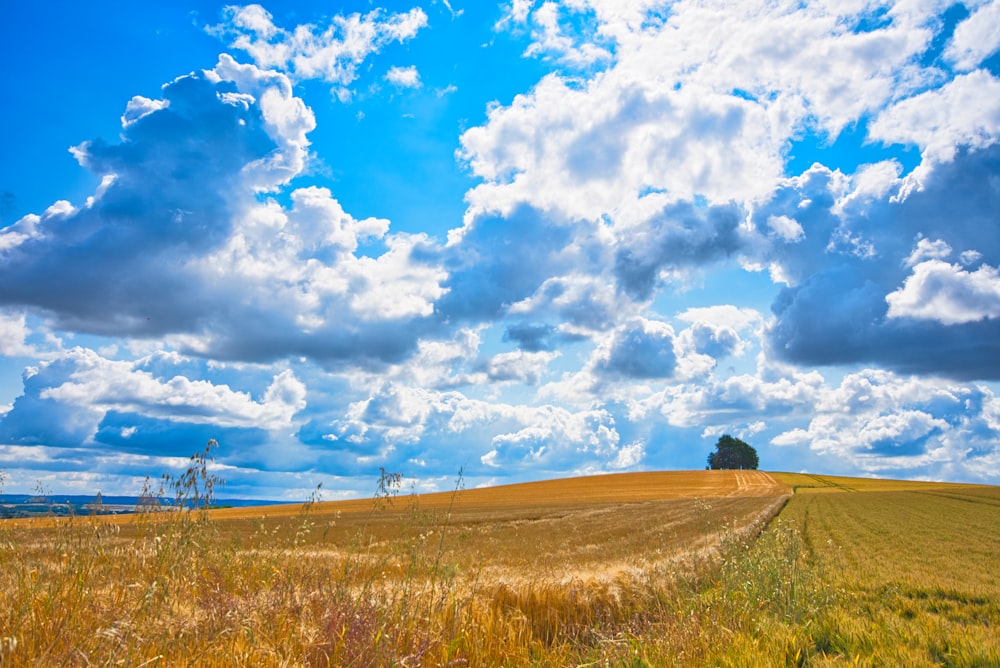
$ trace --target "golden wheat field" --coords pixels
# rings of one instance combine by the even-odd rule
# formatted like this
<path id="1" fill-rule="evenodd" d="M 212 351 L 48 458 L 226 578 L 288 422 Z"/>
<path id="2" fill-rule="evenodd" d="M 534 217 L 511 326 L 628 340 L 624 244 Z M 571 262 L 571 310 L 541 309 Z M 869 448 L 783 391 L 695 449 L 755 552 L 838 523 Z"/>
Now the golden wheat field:
<path id="1" fill-rule="evenodd" d="M 400 477 L 383 473 L 374 499 L 245 509 L 141 513 L 130 516 L 0 522 L 0 665 L 251 666 L 325 666 L 1000 665 L 1000 488 L 732 471 L 691 471 L 605 475 L 481 489 L 463 489 L 459 479 L 453 492 L 418 496 L 403 494 Z M 173 482 L 178 495 L 202 495 L 207 474 L 201 459 L 186 477 Z"/>

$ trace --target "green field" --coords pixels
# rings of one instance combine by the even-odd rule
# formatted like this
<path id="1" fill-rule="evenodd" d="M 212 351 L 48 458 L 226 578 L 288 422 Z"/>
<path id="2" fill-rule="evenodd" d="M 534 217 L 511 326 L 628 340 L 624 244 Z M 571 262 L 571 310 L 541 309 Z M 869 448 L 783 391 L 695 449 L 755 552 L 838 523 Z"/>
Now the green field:
<path id="1" fill-rule="evenodd" d="M 376 500 L 218 511 L 145 513 L 125 518 L 62 518 L 0 522 L 0 666 L 146 665 L 565 666 L 1000 665 L 1000 488 L 752 472 L 696 471 L 624 474 L 501 487 L 424 496 L 395 495 L 397 480 L 384 478 Z M 199 470 L 177 487 L 190 490 Z"/>
<path id="2" fill-rule="evenodd" d="M 780 516 L 780 521 L 795 528 L 802 537 L 805 561 L 833 595 L 807 630 L 808 650 L 814 656 L 845 657 L 865 665 L 1000 666 L 1000 488 L 972 486 L 826 477 L 813 479 L 816 487 L 801 486 Z M 788 475 L 777 477 L 791 485 L 807 485 Z M 820 493 L 835 489 L 841 494 Z"/>

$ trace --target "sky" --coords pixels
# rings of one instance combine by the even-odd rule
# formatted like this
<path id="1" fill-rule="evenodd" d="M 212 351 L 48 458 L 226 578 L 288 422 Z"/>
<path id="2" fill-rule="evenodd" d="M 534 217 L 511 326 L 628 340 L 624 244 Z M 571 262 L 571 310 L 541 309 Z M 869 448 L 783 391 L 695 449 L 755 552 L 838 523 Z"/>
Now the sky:
<path id="1" fill-rule="evenodd" d="M 0 13 L 0 467 L 3 492 L 136 494 L 145 478 L 183 471 L 188 457 L 216 438 L 212 472 L 227 481 L 219 496 L 304 500 L 320 485 L 327 500 L 371 495 L 381 470 L 402 473 L 407 489 L 418 492 L 608 472 L 702 468 L 718 437 L 728 433 L 754 445 L 766 470 L 1000 484 L 1000 2 L 590 0 L 269 2 L 239 6 L 200 0 L 102 3 L 3 3 Z"/>

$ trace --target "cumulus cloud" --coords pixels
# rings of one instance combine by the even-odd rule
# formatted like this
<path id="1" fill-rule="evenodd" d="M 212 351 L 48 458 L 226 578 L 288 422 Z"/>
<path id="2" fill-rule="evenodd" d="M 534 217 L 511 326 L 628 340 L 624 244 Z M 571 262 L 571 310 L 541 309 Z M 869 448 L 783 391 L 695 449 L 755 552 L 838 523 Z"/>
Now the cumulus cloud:
<path id="1" fill-rule="evenodd" d="M 984 265 L 971 272 L 957 265 L 934 259 L 917 264 L 900 289 L 885 296 L 889 306 L 887 314 L 888 318 L 911 318 L 936 321 L 946 325 L 963 324 L 1000 316 L 1000 273 L 995 267 Z"/>
<path id="2" fill-rule="evenodd" d="M 667 378 L 673 375 L 677 362 L 677 356 L 674 350 L 675 337 L 673 329 L 665 323 L 641 319 L 637 319 L 616 330 L 604 347 L 597 352 L 594 367 L 598 374 L 616 377 L 650 379 L 655 378 Z"/>
<path id="3" fill-rule="evenodd" d="M 295 413 L 305 407 L 305 388 L 288 369 L 274 377 L 260 401 L 255 403 L 247 393 L 232 391 L 228 386 L 218 386 L 206 381 L 192 380 L 180 375 L 167 379 L 160 379 L 147 372 L 135 369 L 135 363 L 106 360 L 89 350 L 77 348 L 68 352 L 59 366 L 69 371 L 64 380 L 40 391 L 38 398 L 68 404 L 124 412 L 135 412 L 154 417 L 172 417 L 191 422 L 217 424 L 224 427 L 237 426 L 274 429 L 289 425 Z"/>
<path id="4" fill-rule="evenodd" d="M 601 38 L 597 33 L 597 27 L 593 22 L 587 21 L 586 10 L 583 5 L 563 4 L 547 1 L 529 11 L 528 3 L 514 3 L 507 18 L 515 23 L 530 26 L 531 42 L 525 52 L 526 57 L 536 55 L 546 58 L 553 58 L 559 61 L 573 66 L 584 67 L 598 62 L 610 60 L 613 54 L 607 48 L 596 43 Z M 582 17 L 583 28 L 576 31 L 567 30 L 567 20 L 567 19 Z"/>
<path id="5" fill-rule="evenodd" d="M 268 120 L 260 105 L 236 94 L 235 83 L 204 75 L 188 75 L 164 86 L 164 104 L 123 127 L 123 143 L 113 146 L 100 141 L 86 142 L 74 150 L 81 163 L 105 179 L 100 191 L 82 207 L 53 206 L 40 217 L 29 216 L 1 232 L 4 262 L 0 300 L 6 303 L 30 305 L 52 313 L 63 326 L 92 331 L 145 334 L 192 326 L 197 316 L 189 311 L 190 295 L 198 293 L 196 270 L 187 265 L 192 254 L 206 253 L 224 241 L 232 229 L 235 198 L 287 181 L 301 161 L 301 128 L 310 126 L 311 116 L 304 107 L 292 106 L 303 115 L 288 141 L 274 141 L 284 126 Z M 278 82 L 270 105 L 287 102 L 288 82 L 262 73 L 261 77 Z M 225 70 L 232 62 L 223 56 L 220 65 Z"/>
<path id="6" fill-rule="evenodd" d="M 779 216 L 772 216 L 766 222 L 771 234 L 786 242 L 797 242 L 804 238 L 804 231 L 800 224 L 794 219 L 784 215 Z"/>
<path id="7" fill-rule="evenodd" d="M 215 69 L 182 77 L 164 86 L 162 101 L 132 101 L 118 145 L 89 141 L 74 149 L 80 162 L 104 179 L 100 190 L 81 207 L 59 202 L 40 216 L 30 215 L 0 232 L 3 260 L 0 302 L 33 310 L 51 319 L 57 327 L 107 335 L 171 338 L 183 350 L 230 359 L 267 360 L 298 355 L 331 361 L 354 358 L 370 364 L 398 360 L 415 350 L 420 330 L 430 330 L 435 301 L 447 292 L 442 266 L 417 258 L 429 242 L 423 235 L 388 235 L 389 221 L 373 218 L 354 220 L 326 188 L 304 187 L 290 192 L 290 209 L 259 193 L 282 186 L 305 167 L 308 133 L 315 125 L 312 112 L 293 94 L 287 76 L 237 63 L 224 54 Z M 378 240 L 386 250 L 380 255 L 356 253 L 360 246 Z M 386 329 L 386 322 L 419 321 L 412 328 Z"/>
<path id="8" fill-rule="evenodd" d="M 529 352 L 521 350 L 498 354 L 487 360 L 484 366 L 488 381 L 514 381 L 530 385 L 536 385 L 546 370 L 549 363 L 558 356 L 558 353 L 543 351 Z"/>
<path id="9" fill-rule="evenodd" d="M 773 306 L 776 319 L 769 327 L 769 341 L 776 356 L 801 364 L 878 363 L 905 372 L 938 373 L 961 378 L 996 379 L 1000 370 L 994 363 L 997 337 L 995 268 L 1000 264 L 1000 236 L 993 233 L 997 228 L 998 190 L 980 176 L 998 172 L 999 146 L 958 152 L 953 160 L 926 171 L 918 189 L 907 188 L 910 177 L 897 178 L 896 187 L 863 203 L 850 200 L 851 181 L 821 168 L 791 181 L 754 214 L 758 216 L 786 215 L 794 211 L 808 238 L 789 250 L 774 246 L 772 259 L 793 284 L 781 291 Z M 944 262 L 954 247 L 971 267 Z"/>
<path id="10" fill-rule="evenodd" d="M 996 398 L 986 386 L 963 386 L 931 378 L 925 379 L 900 377 L 886 371 L 866 370 L 845 376 L 840 385 L 823 392 L 807 427 L 785 431 L 772 439 L 772 445 L 808 447 L 819 453 L 844 458 L 862 470 L 883 475 L 897 475 L 919 470 L 930 471 L 941 477 L 957 476 L 988 479 L 996 454 L 995 442 L 998 427 Z"/>
<path id="11" fill-rule="evenodd" d="M 748 309 L 720 307 L 704 309 L 691 309 L 682 316 L 693 323 L 678 334 L 668 323 L 636 316 L 608 331 L 593 336 L 593 347 L 583 367 L 541 386 L 539 396 L 578 406 L 619 402 L 627 408 L 631 418 L 641 422 L 647 419 L 655 404 L 663 403 L 663 395 L 675 392 L 690 399 L 691 393 L 704 393 L 707 386 L 719 381 L 711 375 L 720 357 L 743 355 L 757 345 L 759 327 L 750 327 L 751 323 L 760 324 L 760 315 Z M 688 421 L 678 420 L 676 424 L 687 427 Z M 730 322 L 724 322 L 726 316 L 734 316 Z"/>
<path id="12" fill-rule="evenodd" d="M 767 133 L 768 120 L 760 108 L 741 98 L 705 90 L 672 89 L 673 84 L 654 79 L 624 79 L 614 70 L 606 76 L 590 80 L 584 89 L 556 75 L 548 75 L 528 94 L 517 96 L 511 105 L 490 110 L 487 124 L 467 131 L 461 136 L 461 157 L 484 182 L 467 195 L 475 208 L 508 210 L 521 200 L 574 218 L 594 219 L 608 213 L 631 220 L 650 207 L 643 199 L 652 193 L 658 205 L 702 195 L 717 204 L 762 193 L 780 172 L 779 145 L 769 144 Z"/>
<path id="13" fill-rule="evenodd" d="M 640 464 L 643 460 L 646 454 L 645 446 L 642 442 L 638 441 L 620 447 L 615 458 L 610 464 L 610 468 L 615 469 L 627 469 L 632 468 Z"/>
<path id="14" fill-rule="evenodd" d="M 735 329 L 731 327 L 717 327 L 706 323 L 696 322 L 686 330 L 686 340 L 694 351 L 710 356 L 716 359 L 733 355 L 740 355 L 745 348 L 745 343 Z"/>
<path id="15" fill-rule="evenodd" d="M 507 327 L 504 336 L 504 341 L 514 341 L 521 349 L 531 352 L 536 352 L 546 350 L 551 350 L 555 343 L 553 339 L 556 331 L 554 326 L 543 324 L 519 323 Z"/>
<path id="16" fill-rule="evenodd" d="M 306 407 L 306 386 L 288 369 L 273 376 L 257 399 L 226 384 L 188 378 L 190 370 L 161 358 L 157 364 L 164 376 L 144 368 L 150 360 L 122 361 L 108 359 L 89 349 L 75 347 L 25 372 L 24 391 L 0 423 L 0 443 L 106 449 L 115 447 L 132 452 L 154 452 L 188 455 L 210 438 L 218 438 L 234 448 L 263 445 L 268 434 L 290 429 L 297 413 Z"/>
<path id="17" fill-rule="evenodd" d="M 817 372 L 786 371 L 778 375 L 763 365 L 757 372 L 718 377 L 699 378 L 698 382 L 673 385 L 646 399 L 642 410 L 662 415 L 671 425 L 688 428 L 718 426 L 731 429 L 735 426 L 756 423 L 763 415 L 773 420 L 792 417 L 810 411 L 815 404 L 824 385 L 824 378 Z"/>
<path id="18" fill-rule="evenodd" d="M 560 207 L 573 217 L 627 219 L 648 208 L 647 197 L 659 205 L 702 197 L 714 204 L 749 200 L 767 194 L 781 177 L 788 145 L 807 129 L 836 138 L 842 129 L 881 109 L 886 103 L 911 97 L 941 82 L 940 69 L 915 65 L 934 37 L 933 15 L 915 6 L 894 6 L 881 21 L 871 21 L 854 6 L 834 4 L 709 6 L 692 2 L 673 3 L 667 16 L 655 2 L 610 3 L 585 1 L 561 4 L 520 2 L 509 5 L 506 25 L 533 26 L 530 54 L 560 58 L 569 63 L 604 61 L 604 70 L 581 81 L 574 70 L 552 73 L 508 105 L 493 107 L 486 123 L 463 134 L 461 156 L 484 182 L 469 195 L 474 206 L 504 208 L 519 200 L 547 208 Z M 972 118 L 962 131 L 979 127 Z M 580 43 L 602 50 L 586 52 Z M 887 131 L 885 139 L 904 140 Z"/>
<path id="19" fill-rule="evenodd" d="M 599 470 L 624 466 L 626 462 L 640 462 L 642 450 L 631 446 L 622 454 L 613 416 L 608 411 L 587 409 L 576 411 L 549 404 L 532 406 L 474 399 L 456 391 L 439 391 L 388 382 L 376 388 L 370 396 L 352 403 L 344 418 L 331 421 L 324 438 L 327 443 L 372 457 L 374 461 L 420 461 L 429 466 L 440 466 L 442 459 L 464 461 L 470 475 L 493 473 L 500 468 L 507 476 L 526 471 L 563 470 L 567 467 L 589 466 Z"/>
<path id="20" fill-rule="evenodd" d="M 763 316 L 755 310 L 728 305 L 718 305 L 710 307 L 691 308 L 677 315 L 678 320 L 689 322 L 690 326 L 682 330 L 677 338 L 688 377 L 698 376 L 717 364 L 719 360 L 729 357 L 741 358 L 754 348 L 763 326 Z"/>
<path id="21" fill-rule="evenodd" d="M 620 437 L 614 426 L 614 420 L 610 413 L 600 410 L 573 412 L 551 406 L 544 406 L 528 412 L 525 417 L 531 420 L 519 429 L 497 435 L 492 438 L 492 448 L 480 457 L 480 463 L 489 468 L 533 468 L 540 470 L 579 468 L 596 465 L 620 468 L 617 464 L 622 455 L 618 445 Z M 631 448 L 623 457 L 639 457 L 639 452 Z"/>
<path id="22" fill-rule="evenodd" d="M 594 332 L 605 331 L 638 312 L 639 307 L 617 289 L 613 281 L 601 274 L 603 262 L 584 261 L 577 260 L 573 272 L 545 279 L 531 296 L 514 304 L 508 309 L 508 313 L 519 318 L 552 319 L 561 324 L 551 329 L 546 338 L 549 344 L 554 345 L 558 342 L 570 342 Z M 512 340 L 520 341 L 528 345 L 535 345 L 539 332 L 523 331 L 520 326 L 513 326 L 508 332 Z M 586 236 L 587 226 L 579 226 L 577 240 Z M 602 257 L 610 255 L 610 249 L 599 248 L 595 251 Z M 585 273 L 588 269 L 595 273 Z"/>
<path id="23" fill-rule="evenodd" d="M 529 206 L 521 206 L 504 216 L 493 213 L 483 213 L 450 234 L 445 265 L 450 273 L 443 286 L 447 291 L 439 301 L 437 309 L 442 316 L 449 319 L 493 319 L 504 313 L 513 305 L 532 296 L 547 278 L 571 269 L 575 250 L 572 245 L 573 230 L 566 220 Z"/>

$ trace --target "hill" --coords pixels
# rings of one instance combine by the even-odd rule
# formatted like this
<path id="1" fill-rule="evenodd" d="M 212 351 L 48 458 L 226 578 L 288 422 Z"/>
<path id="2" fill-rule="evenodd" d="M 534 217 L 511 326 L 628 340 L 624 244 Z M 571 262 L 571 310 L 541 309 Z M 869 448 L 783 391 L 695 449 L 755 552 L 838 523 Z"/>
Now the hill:
<path id="1" fill-rule="evenodd" d="M 397 494 L 390 497 L 391 506 L 409 507 L 415 504 L 423 509 L 512 510 L 558 506 L 581 506 L 604 503 L 631 503 L 670 499 L 688 499 L 733 496 L 754 497 L 778 496 L 791 493 L 791 487 L 763 471 L 708 471 L 696 470 L 619 473 L 576 477 L 469 489 L 461 488 L 450 491 L 415 495 Z M 247 514 L 274 517 L 295 515 L 302 512 L 302 504 L 288 504 L 255 508 L 234 508 L 212 511 L 212 517 L 239 518 Z M 320 502 L 312 504 L 311 512 L 318 514 L 368 512 L 372 507 L 372 499 Z"/>

